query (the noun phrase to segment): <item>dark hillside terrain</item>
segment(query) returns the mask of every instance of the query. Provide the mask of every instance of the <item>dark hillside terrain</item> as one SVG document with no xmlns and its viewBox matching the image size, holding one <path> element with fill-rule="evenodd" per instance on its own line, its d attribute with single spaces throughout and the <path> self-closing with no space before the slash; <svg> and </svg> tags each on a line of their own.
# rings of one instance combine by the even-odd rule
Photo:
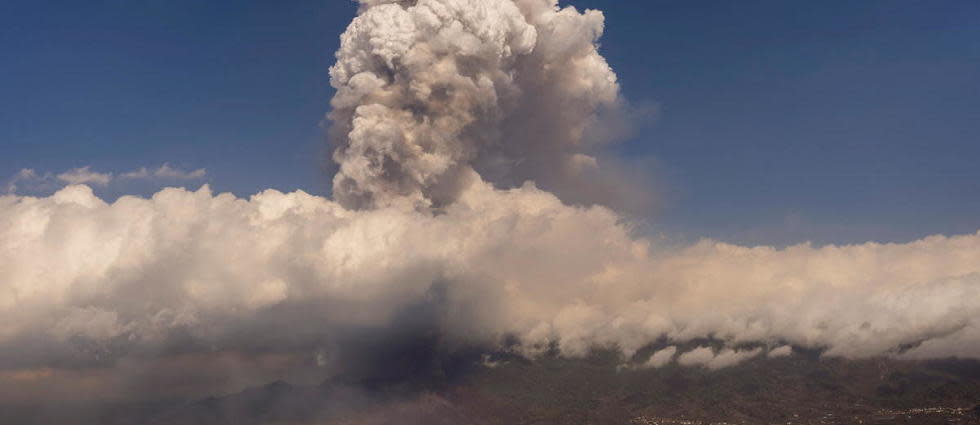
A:
<svg viewBox="0 0 980 425">
<path fill-rule="evenodd" d="M 512 356 L 474 366 L 458 377 L 425 380 L 424 390 L 418 384 L 331 382 L 315 387 L 299 387 L 280 382 L 223 396 L 194 401 L 107 407 L 94 414 L 60 415 L 58 423 L 189 425 L 425 424 L 436 425 L 576 425 L 729 424 L 980 424 L 980 362 L 973 360 L 902 361 L 887 359 L 849 360 L 799 355 L 773 359 L 761 357 L 721 370 L 671 365 L 656 369 L 628 368 L 616 354 L 602 352 L 585 359 L 545 358 L 531 361 Z M 5 416 L 23 424 L 50 423 L 38 411 L 5 409 Z"/>
</svg>

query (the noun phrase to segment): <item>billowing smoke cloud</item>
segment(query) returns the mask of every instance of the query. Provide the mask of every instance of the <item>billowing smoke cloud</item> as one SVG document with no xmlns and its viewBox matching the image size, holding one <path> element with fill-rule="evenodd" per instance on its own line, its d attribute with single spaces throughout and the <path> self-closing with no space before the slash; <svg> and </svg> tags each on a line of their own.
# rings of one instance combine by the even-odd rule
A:
<svg viewBox="0 0 980 425">
<path fill-rule="evenodd" d="M 589 197 L 611 178 L 577 192 L 581 178 L 603 167 L 591 153 L 620 130 L 614 117 L 621 106 L 615 76 L 595 48 L 604 23 L 600 12 L 559 9 L 548 0 L 422 0 L 414 1 L 362 1 L 359 15 L 345 33 L 331 77 L 337 91 L 331 115 L 339 171 L 334 181 L 334 199 L 269 190 L 245 199 L 208 190 L 164 189 L 149 199 L 124 197 L 107 204 L 84 185 L 71 185 L 48 197 L 1 196 L 0 205 L 0 375 L 17 382 L 17 392 L 3 387 L 2 397 L 25 397 L 54 388 L 75 394 L 215 391 L 290 376 L 309 379 L 354 374 L 380 380 L 399 379 L 398 373 L 427 373 L 435 351 L 510 350 L 530 356 L 551 350 L 579 357 L 595 347 L 615 347 L 630 357 L 657 340 L 671 345 L 642 361 L 655 368 L 672 363 L 721 368 L 761 355 L 766 345 L 770 356 L 789 355 L 793 346 L 818 349 L 831 356 L 980 357 L 980 235 L 934 236 L 906 244 L 865 244 L 846 246 L 741 247 L 707 240 L 683 248 L 636 236 L 628 221 Z M 722 346 L 691 346 L 707 339 Z"/>
<path fill-rule="evenodd" d="M 389 205 L 394 202 L 409 202 L 419 207 L 440 206 L 453 202 L 471 181 L 474 169 L 484 179 L 505 187 L 516 187 L 531 179 L 575 202 L 628 192 L 626 181 L 613 179 L 615 172 L 600 173 L 596 157 L 589 155 L 601 143 L 614 139 L 627 128 L 615 75 L 597 50 L 596 42 L 603 30 L 603 15 L 597 11 L 578 12 L 573 8 L 557 9 L 556 0 L 483 1 L 426 0 L 362 2 L 360 13 L 344 34 L 330 78 L 337 91 L 330 116 L 338 146 L 334 156 L 340 167 L 334 181 L 334 196 L 344 204 L 357 207 Z"/>
</svg>

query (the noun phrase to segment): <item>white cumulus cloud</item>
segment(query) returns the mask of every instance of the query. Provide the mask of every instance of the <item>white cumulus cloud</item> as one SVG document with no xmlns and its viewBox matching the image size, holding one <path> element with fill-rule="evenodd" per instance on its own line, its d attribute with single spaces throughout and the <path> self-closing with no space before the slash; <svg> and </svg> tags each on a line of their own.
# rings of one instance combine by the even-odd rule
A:
<svg viewBox="0 0 980 425">
<path fill-rule="evenodd" d="M 653 353 L 645 364 L 648 367 L 658 368 L 666 365 L 672 361 L 677 351 L 677 347 L 673 346 L 670 346 Z"/>
<path fill-rule="evenodd" d="M 101 173 L 93 171 L 89 166 L 73 169 L 57 175 L 57 179 L 68 184 L 90 184 L 104 186 L 108 184 L 112 179 L 112 173 Z"/>
</svg>

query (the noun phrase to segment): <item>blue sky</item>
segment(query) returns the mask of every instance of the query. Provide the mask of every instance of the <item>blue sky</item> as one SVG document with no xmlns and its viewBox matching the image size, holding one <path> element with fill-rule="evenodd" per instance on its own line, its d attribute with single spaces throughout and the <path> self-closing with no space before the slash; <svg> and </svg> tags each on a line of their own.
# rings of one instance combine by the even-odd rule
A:
<svg viewBox="0 0 980 425">
<path fill-rule="evenodd" d="M 620 77 L 625 96 L 636 104 L 657 104 L 660 116 L 616 150 L 626 158 L 642 158 L 655 166 L 656 185 L 665 189 L 662 209 L 650 221 L 654 230 L 687 239 L 707 236 L 740 243 L 904 241 L 930 234 L 975 233 L 980 224 L 980 2 L 972 0 L 928 1 L 667 1 L 580 0 L 563 3 L 605 10 L 608 25 L 601 49 Z M 188 170 L 207 168 L 209 183 L 217 190 L 247 195 L 266 188 L 329 193 L 329 177 L 323 168 L 325 147 L 321 125 L 331 94 L 327 74 L 341 32 L 355 12 L 354 4 L 343 0 L 210 2 L 185 0 L 4 2 L 0 14 L 0 180 L 25 168 L 55 172 L 83 166 L 119 173 L 166 163 Z"/>
</svg>

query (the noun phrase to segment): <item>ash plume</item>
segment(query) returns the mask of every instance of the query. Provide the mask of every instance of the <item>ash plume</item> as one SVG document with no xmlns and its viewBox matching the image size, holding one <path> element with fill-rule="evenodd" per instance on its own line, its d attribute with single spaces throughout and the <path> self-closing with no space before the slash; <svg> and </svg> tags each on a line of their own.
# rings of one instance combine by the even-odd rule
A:
<svg viewBox="0 0 980 425">
<path fill-rule="evenodd" d="M 426 0 L 393 2 L 362 2 L 360 12 L 342 36 L 336 64 L 331 68 L 331 82 L 338 92 L 330 104 L 339 173 L 334 178 L 334 197 L 345 205 L 356 207 L 383 206 L 402 201 L 420 207 L 439 207 L 454 202 L 470 183 L 479 178 L 511 188 L 531 179 L 570 193 L 570 184 L 601 180 L 592 150 L 616 134 L 618 111 L 623 108 L 616 77 L 595 45 L 603 30 L 603 15 L 597 11 L 579 12 L 571 7 L 559 9 L 555 0 L 492 1 Z"/>
</svg>

